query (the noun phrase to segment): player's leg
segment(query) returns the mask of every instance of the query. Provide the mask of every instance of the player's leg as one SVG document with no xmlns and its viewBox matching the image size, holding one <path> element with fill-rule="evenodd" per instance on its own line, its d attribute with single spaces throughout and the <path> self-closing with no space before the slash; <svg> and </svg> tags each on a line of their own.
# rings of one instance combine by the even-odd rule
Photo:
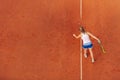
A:
<svg viewBox="0 0 120 80">
<path fill-rule="evenodd" d="M 94 63 L 95 62 L 93 54 L 92 48 L 89 48 L 89 51 L 92 59 L 92 63 Z"/>
<path fill-rule="evenodd" d="M 84 57 L 87 58 L 88 57 L 87 54 L 87 49 L 84 49 Z"/>
</svg>

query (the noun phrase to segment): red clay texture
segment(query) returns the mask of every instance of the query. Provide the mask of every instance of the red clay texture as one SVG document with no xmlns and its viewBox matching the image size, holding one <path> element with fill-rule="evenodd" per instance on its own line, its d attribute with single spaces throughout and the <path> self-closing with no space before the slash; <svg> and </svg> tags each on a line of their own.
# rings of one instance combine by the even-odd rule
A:
<svg viewBox="0 0 120 80">
<path fill-rule="evenodd" d="M 119 0 L 83 0 L 83 16 L 80 20 L 80 0 L 1 0 L 0 3 L 0 80 L 80 80 L 80 44 L 79 39 L 75 39 L 72 35 L 74 33 L 79 35 L 79 23 L 85 26 L 86 30 L 90 32 L 96 36 L 101 40 L 106 51 L 106 54 L 103 54 L 97 42 L 93 38 L 92 40 L 94 45 L 93 50 L 96 61 L 93 65 L 91 62 L 90 54 L 87 59 L 83 58 L 83 80 L 120 80 L 120 62 L 119 64 L 120 58 L 120 51 L 119 47 L 120 43 L 120 9 Z"/>
</svg>

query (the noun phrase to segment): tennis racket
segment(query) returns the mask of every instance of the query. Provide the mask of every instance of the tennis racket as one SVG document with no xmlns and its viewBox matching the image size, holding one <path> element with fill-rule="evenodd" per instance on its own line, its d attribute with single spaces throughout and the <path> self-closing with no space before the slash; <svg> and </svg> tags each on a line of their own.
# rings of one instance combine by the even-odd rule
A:
<svg viewBox="0 0 120 80">
<path fill-rule="evenodd" d="M 98 42 L 103 53 L 107 53 L 106 52 L 101 42 L 100 41 Z"/>
</svg>

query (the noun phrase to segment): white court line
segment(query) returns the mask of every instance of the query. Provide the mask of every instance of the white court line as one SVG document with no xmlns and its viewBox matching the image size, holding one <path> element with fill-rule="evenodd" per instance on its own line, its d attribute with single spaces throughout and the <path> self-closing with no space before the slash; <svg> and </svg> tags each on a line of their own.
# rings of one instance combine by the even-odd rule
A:
<svg viewBox="0 0 120 80">
<path fill-rule="evenodd" d="M 83 72 L 82 67 L 82 40 L 80 40 L 80 80 L 82 80 L 82 76 Z M 82 0 L 80 0 L 80 18 L 82 21 Z"/>
<path fill-rule="evenodd" d="M 80 0 L 80 18 L 82 21 L 82 2 L 84 1 Z"/>
<path fill-rule="evenodd" d="M 80 80 L 82 80 L 82 72 L 83 74 L 82 67 L 82 40 L 80 40 Z"/>
</svg>

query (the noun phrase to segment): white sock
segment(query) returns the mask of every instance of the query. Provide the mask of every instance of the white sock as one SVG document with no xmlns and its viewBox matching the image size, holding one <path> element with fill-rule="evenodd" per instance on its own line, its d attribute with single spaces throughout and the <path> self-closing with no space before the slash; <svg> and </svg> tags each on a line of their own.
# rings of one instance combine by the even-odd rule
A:
<svg viewBox="0 0 120 80">
<path fill-rule="evenodd" d="M 84 53 L 84 57 L 87 58 L 88 57 L 87 54 L 88 53 Z"/>
<path fill-rule="evenodd" d="M 92 63 L 96 62 L 94 61 L 96 60 L 92 59 Z"/>
</svg>

